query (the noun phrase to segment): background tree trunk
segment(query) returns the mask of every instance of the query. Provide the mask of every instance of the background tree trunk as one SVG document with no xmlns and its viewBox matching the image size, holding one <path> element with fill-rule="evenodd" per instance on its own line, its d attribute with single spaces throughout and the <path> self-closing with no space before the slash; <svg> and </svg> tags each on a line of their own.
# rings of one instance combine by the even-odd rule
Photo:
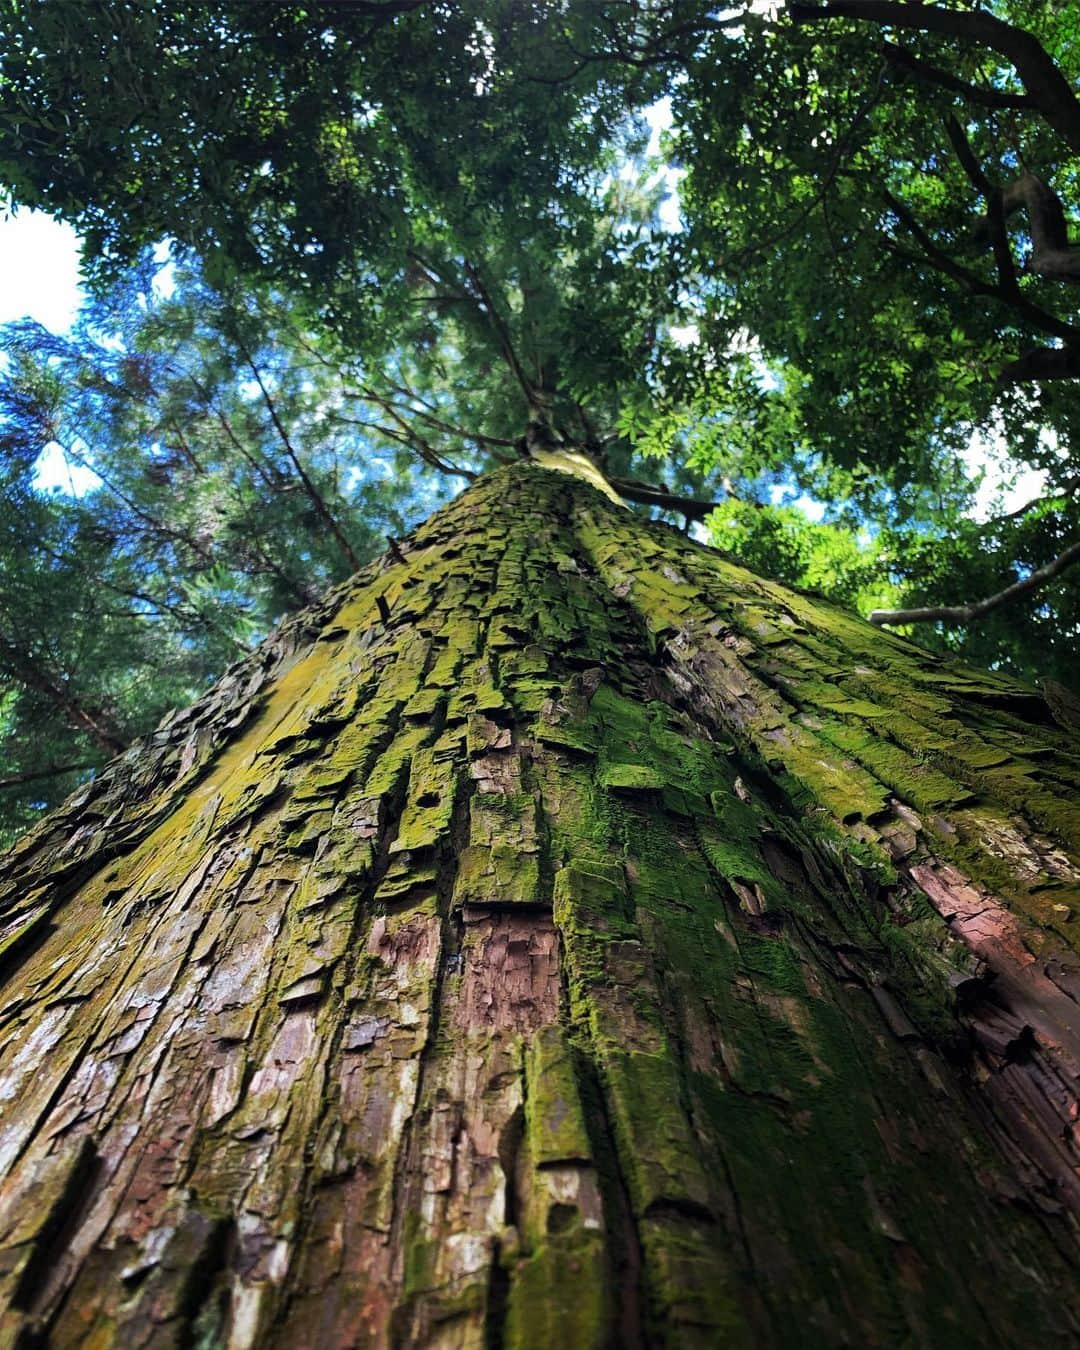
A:
<svg viewBox="0 0 1080 1350">
<path fill-rule="evenodd" d="M 316 610 L 304 613 L 19 842 L 3 871 L 0 1015 L 0 1268 L 4 1346 L 200 1346 L 1001 1345 L 1060 1343 L 1077 1328 L 1076 974 L 1077 748 L 1037 695 L 1008 681 L 954 667 L 827 604 L 755 577 L 664 527 L 650 526 L 572 477 L 526 463 L 488 476 Z"/>
</svg>

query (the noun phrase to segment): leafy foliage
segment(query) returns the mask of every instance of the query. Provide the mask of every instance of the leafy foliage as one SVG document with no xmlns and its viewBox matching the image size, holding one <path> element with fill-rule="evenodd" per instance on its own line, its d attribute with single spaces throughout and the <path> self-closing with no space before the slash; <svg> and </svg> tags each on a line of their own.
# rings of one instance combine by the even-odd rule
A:
<svg viewBox="0 0 1080 1350">
<path fill-rule="evenodd" d="M 988 5 L 839 2 L 744 14 L 736 27 L 700 29 L 685 57 L 672 150 L 686 165 L 687 268 L 696 269 L 699 345 L 682 359 L 677 388 L 694 411 L 724 425 L 723 434 L 699 443 L 698 466 L 795 472 L 798 484 L 842 513 L 848 503 L 877 525 L 881 560 L 910 603 L 951 605 L 989 595 L 1054 558 L 1080 534 L 1080 479 L 1072 452 L 1080 426 L 1080 248 L 1064 243 L 1052 268 L 1033 198 L 1016 187 L 1028 179 L 1045 188 L 1041 210 L 1076 203 L 1080 106 L 1071 92 L 1080 74 L 1074 5 L 1003 0 Z M 975 659 L 1066 678 L 1080 623 L 1076 583 L 1064 577 L 1021 617 L 1007 610 L 967 630 L 918 633 Z M 1006 474 L 1032 483 L 1030 505 L 1013 515 L 981 500 L 971 444 L 1000 448 Z"/>
<path fill-rule="evenodd" d="M 755 572 L 776 576 L 865 611 L 894 604 L 899 596 L 882 552 L 866 534 L 862 537 L 842 526 L 812 521 L 797 507 L 764 505 L 729 499 L 706 519 L 711 542 Z"/>
<path fill-rule="evenodd" d="M 152 267 L 146 265 L 88 309 L 69 337 L 57 337 L 30 321 L 9 326 L 0 336 L 7 369 L 0 382 L 0 680 L 9 690 L 2 716 L 4 779 L 16 779 L 4 794 L 19 818 L 33 804 L 51 801 L 72 785 L 69 773 L 47 778 L 44 771 L 68 764 L 94 765 L 152 726 L 165 710 L 189 699 L 285 613 L 303 605 L 387 546 L 385 538 L 424 517 L 452 485 L 397 444 L 371 441 L 354 425 L 341 367 L 311 353 L 309 339 L 285 305 L 229 301 L 192 273 L 179 272 L 171 296 L 155 294 Z M 53 490 L 40 487 L 42 462 L 52 465 Z M 63 466 L 93 485 L 78 494 Z"/>
<path fill-rule="evenodd" d="M 580 445 L 631 503 L 691 526 L 750 566 L 860 607 L 957 604 L 997 592 L 1060 554 L 1080 533 L 1080 477 L 1071 454 L 1080 417 L 1079 251 L 1066 234 L 1080 142 L 1075 15 L 1067 4 L 1004 0 L 982 5 L 855 0 L 719 11 L 696 0 L 627 4 L 386 1 L 340 5 L 135 0 L 123 6 L 0 0 L 0 172 L 13 200 L 62 214 L 82 230 L 97 301 L 64 340 L 28 324 L 8 329 L 0 411 L 6 519 L 0 581 L 4 736 L 14 778 L 98 759 L 212 676 L 286 610 L 304 603 L 473 475 L 541 443 Z M 1080 598 L 1065 574 L 1024 607 L 919 632 L 920 638 L 988 664 L 1070 680 Z M 972 447 L 981 443 L 1032 490 L 1026 505 L 989 500 Z M 34 485 L 43 450 L 97 476 L 90 492 L 45 495 Z M 23 814 L 71 782 L 65 775 L 16 782 L 3 793 Z M 675 124 L 650 160 L 643 112 L 667 94 Z M 682 230 L 665 227 L 658 211 L 674 166 L 682 170 Z M 163 295 L 148 257 L 168 240 L 176 291 Z M 825 511 L 814 521 L 792 504 L 809 498 Z"/>
<path fill-rule="evenodd" d="M 307 296 L 324 320 L 347 335 L 354 349 L 370 340 L 385 346 L 387 327 L 411 309 L 408 280 L 416 251 L 437 256 L 449 246 L 470 257 L 495 242 L 504 254 L 580 243 L 575 232 L 587 230 L 591 199 L 581 190 L 610 156 L 608 134 L 623 114 L 622 83 L 597 78 L 543 83 L 553 39 L 567 29 L 587 48 L 594 23 L 587 7 L 509 6 L 484 0 L 448 5 L 406 0 L 336 6 L 209 0 L 181 6 L 150 0 L 124 5 L 57 6 L 42 0 L 3 0 L 5 50 L 0 91 L 4 165 L 17 200 L 61 212 L 79 226 L 97 275 L 115 279 L 147 248 L 168 237 L 196 249 L 214 282 L 252 274 Z"/>
</svg>

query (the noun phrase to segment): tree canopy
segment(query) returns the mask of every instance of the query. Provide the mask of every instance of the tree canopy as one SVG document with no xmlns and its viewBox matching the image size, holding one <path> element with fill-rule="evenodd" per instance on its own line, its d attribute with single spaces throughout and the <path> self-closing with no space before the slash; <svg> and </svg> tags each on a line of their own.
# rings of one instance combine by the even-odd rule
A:
<svg viewBox="0 0 1080 1350">
<path fill-rule="evenodd" d="M 587 453 L 633 506 L 700 530 L 749 565 L 863 609 L 966 607 L 1060 568 L 1044 585 L 969 620 L 949 612 L 918 628 L 919 639 L 1022 674 L 1070 681 L 1080 598 L 1064 563 L 1079 538 L 1077 257 L 1069 232 L 1080 145 L 1075 8 L 1065 3 L 920 4 L 878 0 L 719 9 L 700 3 L 319 3 L 64 3 L 0 0 L 0 174 L 11 202 L 60 214 L 81 230 L 95 299 L 71 335 L 9 327 L 0 408 L 4 514 L 0 590 L 6 802 L 13 827 L 203 684 L 281 616 L 348 572 L 472 476 L 532 445 L 570 443 Z M 42 493 L 34 475 L 44 451 L 94 472 L 90 491 Z M 1029 500 L 1006 506 L 979 493 L 978 453 L 1032 487 Z M 173 260 L 171 294 L 153 280 L 166 247 Z M 677 181 L 681 219 L 659 210 Z M 668 106 L 671 127 L 647 145 Z"/>
<path fill-rule="evenodd" d="M 693 253 L 702 276 L 699 325 L 717 366 L 704 397 L 742 423 L 770 428 L 762 454 L 796 463 L 807 450 L 847 476 L 812 488 L 827 497 L 842 494 L 884 525 L 892 574 L 913 601 L 955 604 L 987 596 L 1054 559 L 1078 539 L 1076 440 L 1079 251 L 1069 240 L 1080 145 L 1080 52 L 1075 5 L 1050 3 L 932 4 L 841 2 L 788 5 L 773 17 L 747 17 L 740 32 L 713 33 L 687 63 L 674 148 L 689 168 L 684 192 Z M 1049 603 L 1012 609 L 967 628 L 958 646 L 977 661 L 1019 661 L 1022 648 L 1040 654 L 1028 671 L 1077 639 L 1076 587 Z M 1027 471 L 1034 488 L 1020 508 L 973 521 L 966 449 L 974 442 L 998 457 L 1006 473 Z M 741 329 L 755 340 L 740 362 L 718 359 Z M 753 377 L 764 365 L 772 387 Z"/>
</svg>

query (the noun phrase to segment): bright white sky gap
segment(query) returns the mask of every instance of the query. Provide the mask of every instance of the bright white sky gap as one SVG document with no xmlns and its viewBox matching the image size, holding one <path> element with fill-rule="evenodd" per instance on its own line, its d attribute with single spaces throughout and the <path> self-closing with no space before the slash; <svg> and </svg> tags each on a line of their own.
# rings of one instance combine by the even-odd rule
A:
<svg viewBox="0 0 1080 1350">
<path fill-rule="evenodd" d="M 18 214 L 0 218 L 0 324 L 30 316 L 57 333 L 69 329 L 82 300 L 78 236 L 70 225 L 55 220 L 41 212 L 22 210 Z"/>
<path fill-rule="evenodd" d="M 71 327 L 83 299 L 80 269 L 80 240 L 72 227 L 41 212 L 24 210 L 0 218 L 0 324 L 32 317 L 54 332 L 64 333 Z M 34 484 L 41 490 L 58 489 L 78 497 L 100 482 L 95 474 L 80 465 L 70 464 L 55 441 L 43 450 L 35 466 Z"/>
</svg>

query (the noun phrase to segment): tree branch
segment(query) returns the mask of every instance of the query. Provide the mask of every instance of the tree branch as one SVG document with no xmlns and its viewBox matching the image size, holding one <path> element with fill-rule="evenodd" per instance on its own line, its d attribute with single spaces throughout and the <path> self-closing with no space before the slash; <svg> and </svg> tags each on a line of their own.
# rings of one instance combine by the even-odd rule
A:
<svg viewBox="0 0 1080 1350">
<path fill-rule="evenodd" d="M 461 468 L 449 461 L 445 460 L 400 411 L 392 401 L 384 398 L 368 387 L 359 392 L 362 398 L 382 409 L 396 424 L 400 431 L 395 432 L 379 423 L 361 422 L 357 419 L 343 419 L 367 426 L 410 448 L 427 464 L 441 473 L 462 477 L 473 482 L 477 476 L 473 471 Z"/>
<path fill-rule="evenodd" d="M 654 506 L 680 513 L 689 521 L 701 521 L 718 506 L 715 501 L 683 496 L 631 480 L 609 477 L 609 482 L 614 490 L 629 501 L 644 505 Z"/>
<path fill-rule="evenodd" d="M 1080 487 L 1080 473 L 1062 483 L 1060 489 L 1049 494 L 1045 493 L 1030 500 L 1019 508 L 994 518 L 995 521 L 1001 521 L 1019 519 L 1038 506 L 1045 502 L 1067 501 Z"/>
<path fill-rule="evenodd" d="M 1046 565 L 1033 571 L 1029 576 L 982 600 L 963 606 L 930 607 L 895 610 L 875 610 L 869 616 L 869 621 L 876 625 L 897 625 L 940 621 L 967 624 L 993 610 L 1045 585 L 1067 568 L 1080 560 L 1080 540 Z"/>
<path fill-rule="evenodd" d="M 610 14 L 604 15 L 611 35 L 611 49 L 589 52 L 580 50 L 564 35 L 563 44 L 579 64 L 570 71 L 563 74 L 548 76 L 533 74 L 524 77 L 531 82 L 552 85 L 562 84 L 572 79 L 588 66 L 600 62 L 616 62 L 643 69 L 676 61 L 686 61 L 688 44 L 697 41 L 706 32 L 720 32 L 742 26 L 746 22 L 747 8 L 735 14 L 701 14 L 650 37 L 635 45 L 620 41 Z"/>
<path fill-rule="evenodd" d="M 1011 307 L 1036 328 L 1071 342 L 1080 341 L 1080 330 L 1044 310 L 1018 293 L 1013 294 L 999 284 L 990 283 L 971 270 L 957 263 L 936 245 L 909 209 L 887 191 L 882 194 L 889 207 L 916 239 L 923 250 L 924 257 L 919 259 L 899 248 L 893 241 L 886 239 L 885 243 L 895 254 L 908 260 L 925 262 L 964 285 L 971 293 L 992 297 Z"/>
<path fill-rule="evenodd" d="M 918 79 L 958 93 L 970 102 L 993 109 L 1010 110 L 1038 110 L 1035 101 L 1027 94 L 1013 94 L 974 85 L 921 59 L 906 49 L 885 40 L 882 46 L 883 55 L 891 64 L 908 71 Z"/>
<path fill-rule="evenodd" d="M 63 453 L 77 464 L 95 474 L 109 491 L 139 520 L 153 532 L 164 538 L 173 540 L 191 549 L 196 556 L 213 561 L 211 552 L 199 544 L 194 536 L 166 524 L 144 510 L 116 484 L 100 465 L 93 463 L 75 449 L 73 443 L 60 441 L 58 435 L 54 438 L 61 447 Z"/>
<path fill-rule="evenodd" d="M 763 241 L 755 242 L 720 260 L 726 266 L 744 257 L 770 249 L 794 233 L 818 206 L 826 201 L 829 191 L 839 172 L 859 126 L 881 97 L 884 89 L 884 66 L 872 91 L 859 107 L 846 130 L 837 143 L 828 167 L 820 182 L 817 190 L 807 203 L 800 208 L 793 219 Z"/>
<path fill-rule="evenodd" d="M 507 325 L 501 317 L 484 283 L 477 267 L 470 262 L 465 262 L 466 273 L 475 289 L 481 313 L 485 315 L 494 330 L 504 357 L 524 395 L 531 414 L 538 405 L 537 391 L 527 376 L 514 348 Z"/>
<path fill-rule="evenodd" d="M 33 655 L 0 630 L 0 659 L 6 662 L 14 678 L 50 701 L 64 716 L 70 725 L 86 733 L 94 743 L 110 757 L 117 755 L 126 749 L 128 743 L 110 713 L 101 708 L 89 707 L 81 702 L 62 680 L 45 669 Z"/>
<path fill-rule="evenodd" d="M 846 18 L 934 33 L 976 42 L 997 52 L 1011 62 L 1028 95 L 1046 120 L 1063 138 L 1074 151 L 1080 152 L 1080 104 L 1066 78 L 1038 40 L 1027 30 L 1017 28 L 982 10 L 954 10 L 931 4 L 908 3 L 903 0 L 829 0 L 821 5 L 788 0 L 787 12 L 796 24 L 812 23 L 823 19 Z"/>
<path fill-rule="evenodd" d="M 228 418 L 214 401 L 209 389 L 205 386 L 189 371 L 183 369 L 183 373 L 198 395 L 207 411 L 213 414 L 233 448 L 273 492 L 281 486 L 280 482 L 275 482 L 270 473 L 277 471 L 273 465 L 269 471 L 252 453 L 251 454 L 236 435 Z"/>
<path fill-rule="evenodd" d="M 98 767 L 94 762 L 81 762 L 52 766 L 48 768 L 29 771 L 6 776 L 0 779 L 0 790 L 9 788 L 62 775 L 70 772 L 83 771 Z"/>
<path fill-rule="evenodd" d="M 991 183 L 983 172 L 962 128 L 956 118 L 950 115 L 945 119 L 946 131 L 963 168 L 969 179 L 986 203 L 986 226 L 994 251 L 1000 288 L 1015 301 L 1020 298 L 1019 284 L 1006 229 L 1006 215 L 1002 191 Z"/>
<path fill-rule="evenodd" d="M 400 385 L 391 385 L 394 391 L 411 402 L 423 404 L 421 408 L 410 408 L 409 412 L 436 429 L 479 445 L 513 449 L 516 443 L 508 438 L 496 437 L 484 433 L 469 431 L 455 424 L 449 423 L 435 416 L 436 405 L 422 398 L 411 389 Z"/>
<path fill-rule="evenodd" d="M 354 572 L 360 570 L 361 564 L 347 536 L 307 473 L 293 446 L 286 430 L 281 422 L 276 409 L 256 364 L 244 345 L 237 339 L 237 344 L 258 386 L 272 423 L 307 496 L 318 516 L 330 530 Z"/>
<path fill-rule="evenodd" d="M 1059 348 L 1041 347 L 1032 349 L 1005 366 L 997 376 L 996 387 L 1000 389 L 1014 384 L 1037 380 L 1070 378 L 1080 378 L 1080 350 L 1071 345 Z"/>
<path fill-rule="evenodd" d="M 1026 264 L 1027 270 L 1048 279 L 1080 283 L 1080 248 L 1070 242 L 1065 214 L 1057 193 L 1032 172 L 1026 171 L 1007 188 L 1002 196 L 1002 210 L 1005 217 L 1022 207 L 1027 211 L 1033 250 Z"/>
<path fill-rule="evenodd" d="M 239 654 L 246 655 L 252 649 L 231 634 L 196 607 L 186 609 L 140 590 L 123 587 L 94 570 L 82 566 L 77 557 L 62 554 L 41 540 L 39 547 L 55 562 L 63 566 L 75 566 L 83 577 L 123 598 L 133 600 L 148 606 L 158 614 L 167 614 L 182 623 L 190 624 L 194 622 L 224 638 Z M 141 616 L 135 610 L 128 610 L 121 616 L 138 621 Z"/>
</svg>

